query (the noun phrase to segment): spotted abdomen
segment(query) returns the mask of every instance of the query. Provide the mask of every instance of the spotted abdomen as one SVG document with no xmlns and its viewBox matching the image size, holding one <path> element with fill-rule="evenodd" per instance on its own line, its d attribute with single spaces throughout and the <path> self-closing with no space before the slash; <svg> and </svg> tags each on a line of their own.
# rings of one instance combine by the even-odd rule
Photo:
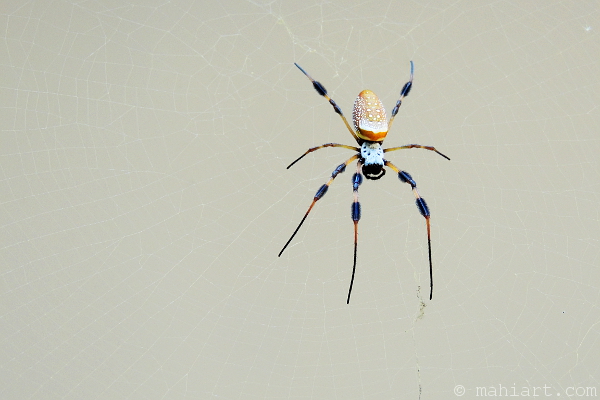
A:
<svg viewBox="0 0 600 400">
<path fill-rule="evenodd" d="M 380 142 L 384 140 L 388 131 L 388 123 L 385 108 L 375 93 L 369 90 L 363 90 L 358 96 L 355 101 L 353 111 L 353 122 L 358 138 L 369 141 Z"/>
</svg>

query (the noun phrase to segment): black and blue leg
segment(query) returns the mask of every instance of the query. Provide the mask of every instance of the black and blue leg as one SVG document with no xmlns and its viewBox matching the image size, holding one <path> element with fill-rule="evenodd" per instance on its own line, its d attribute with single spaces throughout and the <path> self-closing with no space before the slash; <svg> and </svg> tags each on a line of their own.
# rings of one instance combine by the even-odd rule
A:
<svg viewBox="0 0 600 400">
<path fill-rule="evenodd" d="M 416 182 L 414 180 L 408 172 L 400 170 L 393 164 L 390 161 L 384 160 L 385 165 L 393 170 L 398 174 L 398 178 L 404 183 L 408 183 L 410 185 L 416 200 L 416 204 L 422 216 L 425 218 L 426 222 L 428 246 L 428 251 L 430 275 L 430 300 L 432 299 L 433 287 L 432 257 L 431 254 L 431 240 L 430 217 L 430 212 L 426 202 L 418 193 Z"/>
</svg>

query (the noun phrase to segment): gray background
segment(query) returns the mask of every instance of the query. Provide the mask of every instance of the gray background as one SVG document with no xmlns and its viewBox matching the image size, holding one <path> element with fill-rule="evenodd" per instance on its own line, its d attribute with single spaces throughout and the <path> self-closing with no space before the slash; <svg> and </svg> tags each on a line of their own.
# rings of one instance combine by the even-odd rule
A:
<svg viewBox="0 0 600 400">
<path fill-rule="evenodd" d="M 1 247 L 0 395 L 4 399 L 307 399 L 452 399 L 463 384 L 465 399 L 477 398 L 476 387 L 517 389 L 548 386 L 553 397 L 600 386 L 599 162 L 600 23 L 598 2 L 564 1 L 332 2 L 238 1 L 4 2 L 2 10 L 0 189 Z M 409 189 L 390 172 L 381 180 L 362 184 L 357 274 L 350 306 L 345 303 L 352 265 L 351 176 L 354 168 L 339 176 L 281 259 L 276 256 L 333 168 L 352 154 L 344 149 L 320 149 L 287 171 L 286 166 L 311 146 L 329 142 L 354 143 L 339 118 L 292 63 L 297 62 L 324 85 L 348 116 L 357 93 L 366 88 L 376 92 L 390 111 L 409 75 L 409 60 L 415 63 L 414 89 L 404 103 L 385 144 L 390 147 L 411 143 L 434 145 L 453 160 L 419 149 L 390 153 L 389 159 L 412 174 L 431 209 L 435 293 L 430 302 L 425 227 Z"/>
</svg>

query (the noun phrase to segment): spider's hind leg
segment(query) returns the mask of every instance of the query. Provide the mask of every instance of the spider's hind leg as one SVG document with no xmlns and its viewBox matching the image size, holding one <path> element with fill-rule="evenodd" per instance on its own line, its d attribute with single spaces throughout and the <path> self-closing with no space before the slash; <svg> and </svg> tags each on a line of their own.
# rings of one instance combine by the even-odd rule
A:
<svg viewBox="0 0 600 400">
<path fill-rule="evenodd" d="M 317 93 L 325 98 L 330 103 L 334 110 L 342 119 L 345 125 L 350 133 L 357 142 L 361 142 L 360 141 L 354 130 L 348 122 L 341 109 L 333 99 L 329 96 L 327 91 L 323 85 L 319 82 L 315 80 L 301 67 L 296 63 L 294 63 L 299 70 L 312 82 L 313 86 Z"/>
</svg>

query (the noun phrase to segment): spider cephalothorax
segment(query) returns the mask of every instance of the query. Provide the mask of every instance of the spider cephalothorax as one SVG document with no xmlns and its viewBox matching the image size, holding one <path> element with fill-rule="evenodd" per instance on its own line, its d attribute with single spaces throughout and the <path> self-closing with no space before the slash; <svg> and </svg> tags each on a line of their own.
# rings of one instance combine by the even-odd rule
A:
<svg viewBox="0 0 600 400">
<path fill-rule="evenodd" d="M 375 180 L 379 179 L 385 175 L 384 162 L 383 155 L 384 153 L 380 143 L 378 142 L 364 141 L 361 146 L 360 153 L 361 151 L 362 171 L 367 179 Z"/>
<path fill-rule="evenodd" d="M 400 93 L 400 97 L 392 111 L 391 119 L 387 121 L 385 108 L 377 96 L 371 90 L 362 90 L 355 101 L 352 116 L 354 130 L 349 124 L 336 102 L 328 96 L 327 91 L 322 84 L 311 77 L 297 64 L 295 64 L 311 81 L 316 91 L 328 100 L 336 113 L 340 115 L 347 128 L 360 147 L 331 143 L 311 148 L 287 167 L 289 168 L 309 153 L 325 147 L 340 147 L 355 151 L 354 155 L 334 169 L 329 180 L 318 189 L 311 204 L 300 223 L 280 252 L 279 257 L 283 253 L 302 225 L 317 201 L 324 196 L 333 180 L 346 169 L 347 165 L 357 159 L 357 170 L 352 176 L 354 199 L 351 209 L 351 215 L 354 225 L 354 258 L 352 275 L 347 300 L 349 304 L 355 273 L 357 254 L 358 222 L 361 216 L 361 208 L 358 198 L 358 189 L 362 182 L 362 173 L 367 179 L 376 180 L 384 176 L 386 171 L 384 167 L 390 168 L 396 172 L 401 182 L 409 184 L 415 197 L 417 206 L 421 214 L 426 220 L 430 276 L 430 299 L 432 298 L 433 286 L 431 251 L 430 212 L 425 200 L 418 193 L 416 183 L 408 172 L 399 169 L 383 157 L 384 153 L 401 149 L 420 148 L 436 152 L 449 160 L 449 158 L 431 146 L 412 144 L 384 149 L 381 146 L 402 103 L 403 98 L 408 95 L 412 87 L 414 66 L 411 60 L 411 68 L 410 79 L 403 87 Z"/>
</svg>

